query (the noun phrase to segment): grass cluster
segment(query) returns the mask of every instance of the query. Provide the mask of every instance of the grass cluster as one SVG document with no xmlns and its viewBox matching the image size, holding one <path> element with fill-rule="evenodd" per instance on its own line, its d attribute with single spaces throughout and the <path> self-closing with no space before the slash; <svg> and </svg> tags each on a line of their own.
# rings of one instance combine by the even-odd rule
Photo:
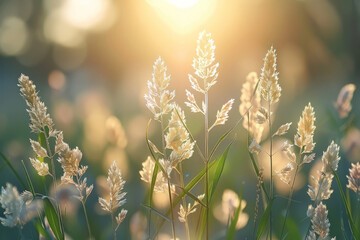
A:
<svg viewBox="0 0 360 240">
<path fill-rule="evenodd" d="M 259 73 L 249 73 L 241 91 L 239 110 L 240 114 L 235 124 L 227 128 L 221 136 L 213 136 L 213 129 L 226 124 L 235 99 L 228 99 L 215 114 L 208 101 L 219 77 L 219 64 L 215 59 L 215 45 L 210 33 L 200 32 L 192 65 L 194 70 L 188 77 L 192 90 L 185 90 L 187 99 L 184 105 L 190 109 L 193 116 L 203 123 L 203 134 L 194 137 L 187 123 L 185 113 L 175 99 L 175 91 L 171 89 L 171 77 L 161 56 L 154 62 L 152 79 L 148 81 L 148 92 L 145 96 L 146 104 L 152 115 L 146 128 L 146 141 L 149 153 L 139 172 L 141 180 L 148 184 L 148 193 L 142 207 L 147 211 L 147 227 L 139 239 L 157 239 L 166 226 L 170 227 L 172 239 L 235 239 L 237 232 L 253 220 L 253 231 L 247 233 L 249 239 L 288 239 L 291 232 L 287 223 L 294 193 L 296 180 L 303 167 L 312 163 L 315 158 L 316 108 L 309 102 L 300 115 L 293 141 L 283 139 L 293 124 L 288 121 L 279 126 L 275 126 L 276 109 L 282 93 L 277 66 L 277 52 L 272 46 L 265 55 L 263 66 Z M 44 103 L 40 100 L 34 84 L 26 75 L 21 75 L 19 79 L 20 92 L 25 100 L 30 118 L 30 128 L 36 138 L 29 140 L 35 156 L 28 159 L 43 183 L 43 190 L 35 189 L 30 172 L 22 161 L 26 182 L 20 173 L 15 170 L 14 163 L 1 153 L 2 158 L 20 182 L 23 189 L 21 193 L 10 182 L 1 188 L 0 202 L 4 211 L 0 222 L 7 227 L 19 227 L 19 238 L 26 239 L 22 234 L 23 225 L 31 222 L 42 239 L 67 239 L 63 216 L 67 213 L 57 193 L 62 187 L 71 185 L 75 191 L 71 192 L 71 198 L 80 202 L 87 223 L 88 239 L 93 239 L 86 206 L 86 202 L 94 187 L 87 183 L 86 172 L 89 166 L 81 165 L 82 153 L 78 147 L 72 148 L 64 140 L 64 133 L 56 129 Z M 337 172 L 338 166 L 341 162 L 339 144 L 332 141 L 321 157 L 321 169 L 313 176 L 307 192 L 311 202 L 303 216 L 309 227 L 301 238 L 308 240 L 323 239 L 335 239 L 331 233 L 331 222 L 328 217 L 328 212 L 336 209 L 327 209 L 326 202 L 335 192 L 331 185 L 335 179 L 347 217 L 342 223 L 351 230 L 352 239 L 360 240 L 360 220 L 352 209 L 360 209 L 360 163 L 353 164 L 347 177 L 346 194 Z M 254 214 L 250 216 L 243 212 L 247 200 L 242 187 L 235 192 L 224 189 L 219 214 L 212 214 L 211 209 L 215 192 L 222 191 L 218 187 L 220 179 L 225 177 L 223 171 L 234 139 L 219 153 L 219 148 L 240 124 L 247 132 L 247 152 L 259 184 L 253 189 L 257 196 L 255 203 Z M 128 189 L 115 160 L 109 169 L 106 181 L 109 188 L 108 196 L 98 196 L 98 203 L 101 209 L 109 215 L 109 222 L 113 230 L 112 235 L 114 239 L 124 239 L 116 233 L 129 212 L 122 207 L 126 204 L 126 191 L 137 191 Z M 353 83 L 342 87 L 334 107 L 339 114 L 338 119 L 346 119 L 352 109 L 351 102 L 355 89 Z M 282 213 L 274 212 L 273 207 L 279 197 L 275 187 L 275 177 L 286 184 L 290 190 Z M 202 161 L 203 165 L 191 179 L 186 178 L 182 161 Z M 153 195 L 157 193 L 164 193 L 169 204 L 166 212 L 155 208 Z M 226 225 L 226 231 L 215 234 L 211 229 L 210 219 L 214 216 Z M 148 132 L 153 123 L 159 125 L 159 143 L 149 139 Z M 279 169 L 274 169 L 274 157 L 279 154 L 285 155 L 287 163 Z M 268 165 L 259 160 L 260 156 L 265 156 Z M 215 144 L 211 145 L 210 137 L 215 139 Z M 109 233 L 104 233 L 103 238 L 108 238 Z M 61 166 L 62 174 L 58 171 L 57 166 Z M 280 218 L 281 224 L 274 224 Z M 274 140 L 281 144 L 274 144 Z M 198 142 L 204 143 L 201 147 Z"/>
</svg>

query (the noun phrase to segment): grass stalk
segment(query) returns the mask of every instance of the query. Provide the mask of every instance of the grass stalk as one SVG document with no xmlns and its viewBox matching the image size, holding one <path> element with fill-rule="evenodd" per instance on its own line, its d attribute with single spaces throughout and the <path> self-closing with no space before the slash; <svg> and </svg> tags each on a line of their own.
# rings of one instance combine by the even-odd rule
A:
<svg viewBox="0 0 360 240">
<path fill-rule="evenodd" d="M 169 176 L 166 175 L 168 188 L 169 201 L 170 205 L 171 218 L 171 222 L 173 238 L 174 239 L 176 240 L 175 224 L 173 208 L 173 204 L 172 200 L 170 184 L 170 180 Z M 161 115 L 160 124 L 161 122 L 161 135 L 163 150 L 164 157 L 165 161 L 167 159 L 166 148 L 164 132 L 163 119 L 163 115 Z"/>
<path fill-rule="evenodd" d="M 54 158 L 54 154 L 53 156 L 50 146 L 49 141 L 50 135 L 49 137 L 46 130 L 44 127 L 43 133 L 45 137 L 46 147 L 47 145 L 47 150 L 51 163 L 52 175 L 53 179 L 54 191 L 56 191 L 57 185 L 57 180 L 55 167 Z M 60 224 L 62 233 L 64 234 L 64 229 L 62 215 L 60 205 L 56 199 L 55 200 L 57 209 L 59 217 Z"/>
<path fill-rule="evenodd" d="M 294 190 L 294 186 L 298 172 L 299 168 L 299 166 L 297 163 L 296 168 L 293 180 L 291 187 L 289 196 L 287 204 L 285 216 L 281 232 L 280 239 L 282 239 L 285 228 L 286 222 L 288 215 L 291 204 L 293 194 Z"/>
<path fill-rule="evenodd" d="M 208 153 L 208 142 L 209 138 L 208 119 L 208 92 L 205 92 L 205 165 L 206 169 L 205 176 L 205 195 L 206 207 L 205 211 L 206 217 L 206 230 L 205 228 L 206 233 L 205 235 L 207 240 L 208 238 L 208 234 L 209 216 L 209 198 L 208 194 L 209 188 L 208 183 L 209 181 L 208 176 L 209 178 L 208 167 L 209 162 Z"/>
<path fill-rule="evenodd" d="M 273 191 L 273 151 L 273 144 L 272 133 L 271 114 L 271 103 L 269 98 L 268 103 L 268 107 L 269 123 L 269 127 L 270 145 L 270 151 L 269 155 L 270 161 L 270 203 L 273 199 L 274 194 Z M 269 223 L 270 233 L 270 240 L 272 240 L 272 209 L 270 209 Z"/>
<path fill-rule="evenodd" d="M 179 166 L 180 183 L 182 188 L 185 188 L 184 180 L 183 177 L 184 176 L 183 173 L 182 163 L 180 161 Z M 188 222 L 187 216 L 185 219 L 185 226 L 187 237 L 188 240 L 192 239 L 190 237 L 190 232 Z M 187 207 L 186 202 L 185 195 L 182 200 L 183 200 L 183 206 L 186 208 Z"/>
<path fill-rule="evenodd" d="M 114 240 L 116 240 L 117 236 L 116 235 L 116 231 L 114 219 L 114 215 L 112 211 L 111 216 L 112 222 L 112 226 L 114 234 Z"/>
<path fill-rule="evenodd" d="M 87 213 L 84 201 L 83 200 L 81 201 L 84 213 L 84 214 L 86 221 L 87 227 L 89 238 L 90 239 L 92 239 L 92 235 L 91 233 L 90 226 Z M 115 232 L 115 238 L 116 236 L 116 230 Z"/>
</svg>

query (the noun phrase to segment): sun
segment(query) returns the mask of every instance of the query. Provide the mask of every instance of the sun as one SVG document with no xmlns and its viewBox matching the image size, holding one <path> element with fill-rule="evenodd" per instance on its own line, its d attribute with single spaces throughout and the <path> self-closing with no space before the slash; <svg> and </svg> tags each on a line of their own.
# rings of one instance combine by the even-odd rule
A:
<svg viewBox="0 0 360 240">
<path fill-rule="evenodd" d="M 193 6 L 199 1 L 197 0 L 167 0 L 168 2 L 174 6 L 178 7 L 179 8 L 188 8 Z"/>
</svg>

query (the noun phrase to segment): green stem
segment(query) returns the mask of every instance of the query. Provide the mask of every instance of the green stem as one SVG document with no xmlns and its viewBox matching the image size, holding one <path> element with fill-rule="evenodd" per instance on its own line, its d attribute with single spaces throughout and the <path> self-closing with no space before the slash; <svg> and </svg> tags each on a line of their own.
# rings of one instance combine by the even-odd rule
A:
<svg viewBox="0 0 360 240">
<path fill-rule="evenodd" d="M 269 153 L 270 161 L 270 203 L 273 199 L 273 194 L 274 196 L 273 189 L 273 167 L 272 150 L 273 144 L 272 133 L 271 114 L 271 104 L 269 99 L 268 104 L 269 127 L 270 145 L 270 155 Z M 270 209 L 269 225 L 270 229 L 270 240 L 272 240 L 272 209 Z"/>
<path fill-rule="evenodd" d="M 208 239 L 208 235 L 209 215 L 209 199 L 208 192 L 209 188 L 208 183 L 209 179 L 207 178 L 209 177 L 208 168 L 209 161 L 208 154 L 208 142 L 209 138 L 208 121 L 208 92 L 206 92 L 205 95 L 205 163 L 206 167 L 205 178 L 205 195 L 206 207 L 205 211 L 206 217 L 206 239 Z"/>
<path fill-rule="evenodd" d="M 184 182 L 183 175 L 182 163 L 181 162 L 179 163 L 180 183 L 182 188 L 185 188 Z M 185 226 L 187 237 L 188 240 L 190 240 L 190 232 L 188 222 L 187 216 L 186 215 L 185 222 Z M 183 205 L 185 209 L 187 207 L 186 202 L 186 200 L 184 196 L 183 199 Z"/>
<path fill-rule="evenodd" d="M 286 223 L 287 218 L 288 216 L 289 210 L 291 203 L 294 190 L 294 186 L 297 174 L 298 174 L 299 166 L 298 164 L 297 164 L 294 177 L 291 187 L 290 193 L 287 205 L 286 212 L 282 228 L 281 232 L 280 239 L 282 239 Z"/>
<path fill-rule="evenodd" d="M 54 191 L 56 191 L 57 185 L 57 181 L 55 168 L 54 159 L 54 155 L 53 155 L 50 147 L 49 140 L 50 136 L 48 136 L 45 128 L 44 127 L 43 133 L 45 137 L 46 147 L 47 145 L 47 150 L 49 157 L 51 161 L 52 169 L 52 175 L 53 179 Z M 60 205 L 58 201 L 56 200 L 55 200 L 59 217 L 60 224 L 62 232 L 63 236 L 64 234 L 64 228 L 62 216 Z"/>
<path fill-rule="evenodd" d="M 173 239 L 176 240 L 175 225 L 174 214 L 173 209 L 173 205 L 171 193 L 170 182 L 170 177 L 166 174 L 168 189 L 169 200 L 171 215 L 171 223 L 172 229 Z M 164 133 L 163 120 L 163 115 L 161 115 L 160 124 L 161 122 L 161 134 L 163 150 L 164 157 L 165 161 L 167 159 L 166 148 Z"/>
<path fill-rule="evenodd" d="M 91 230 L 90 231 L 90 226 L 87 213 L 85 206 L 85 203 L 82 201 L 81 201 L 85 217 L 88 231 L 89 239 L 92 239 Z M 116 231 L 115 234 L 116 236 Z"/>
<path fill-rule="evenodd" d="M 114 217 L 113 213 L 111 213 L 112 225 L 113 230 L 114 234 L 114 240 L 116 240 L 117 236 L 116 237 L 116 232 L 114 220 Z"/>
</svg>

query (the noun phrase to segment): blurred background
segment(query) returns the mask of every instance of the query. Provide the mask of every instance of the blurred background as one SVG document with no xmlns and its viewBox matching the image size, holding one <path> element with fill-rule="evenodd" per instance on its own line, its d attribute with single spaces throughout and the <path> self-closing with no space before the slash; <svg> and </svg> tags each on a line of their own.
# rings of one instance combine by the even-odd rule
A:
<svg viewBox="0 0 360 240">
<path fill-rule="evenodd" d="M 35 181 L 39 180 L 27 159 L 33 156 L 28 138 L 37 138 L 30 132 L 28 115 L 16 81 L 22 72 L 33 80 L 55 123 L 56 129 L 64 131 L 64 137 L 71 147 L 79 146 L 83 153 L 83 164 L 89 164 L 88 180 L 95 188 L 87 203 L 92 230 L 96 239 L 112 239 L 111 219 L 101 211 L 97 203 L 97 197 L 106 194 L 106 172 L 112 161 L 116 160 L 125 178 L 128 203 L 124 207 L 130 211 L 118 234 L 123 239 L 143 239 L 147 212 L 141 205 L 146 196 L 148 186 L 140 181 L 138 172 L 149 153 L 145 143 L 145 133 L 147 122 L 152 116 L 145 106 L 144 95 L 147 91 L 147 80 L 151 80 L 153 63 L 158 56 L 162 56 L 172 77 L 170 89 L 176 89 L 176 101 L 185 109 L 188 125 L 202 147 L 203 134 L 202 121 L 183 104 L 185 100 L 185 89 L 191 88 L 187 76 L 195 71 L 191 67 L 199 32 L 205 30 L 211 33 L 216 45 L 216 60 L 220 63 L 218 83 L 210 91 L 211 123 L 215 118 L 216 111 L 230 98 L 235 98 L 235 103 L 227 124 L 216 128 L 211 134 L 211 145 L 241 117 L 238 110 L 241 87 L 250 71 L 260 72 L 266 51 L 273 45 L 278 51 L 279 83 L 283 89 L 282 96 L 278 105 L 274 125 L 279 126 L 286 122 L 294 122 L 288 136 L 292 141 L 301 112 L 307 103 L 311 101 L 316 113 L 315 151 L 318 159 L 333 138 L 341 147 L 340 179 L 345 187 L 350 162 L 360 161 L 359 98 L 358 90 L 354 92 L 353 109 L 347 118 L 341 120 L 333 105 L 342 86 L 348 83 L 353 83 L 358 86 L 360 81 L 360 2 L 355 0 L 343 1 L 324 0 L 112 0 L 0 0 L 0 149 L 11 161 L 17 170 L 22 173 L 21 160 L 25 161 Z M 244 198 L 248 203 L 242 212 L 249 215 L 238 234 L 238 239 L 252 239 L 254 206 L 257 181 L 246 150 L 247 133 L 240 124 L 227 142 L 234 140 L 213 204 L 214 211 L 221 202 L 223 191 L 227 188 L 239 193 L 241 185 L 245 183 Z M 304 168 L 299 176 L 290 215 L 292 233 L 288 239 L 298 239 L 298 233 L 304 235 L 309 225 L 306 212 L 310 200 L 306 193 L 309 174 L 316 162 Z M 335 182 L 333 196 L 327 202 L 332 236 L 342 239 L 350 234 L 346 221 L 346 214 Z M 73 239 L 84 239 L 87 233 L 82 211 L 74 201 L 69 201 L 66 233 Z M 280 196 L 274 207 L 278 209 L 274 225 L 280 232 L 282 210 L 285 205 L 289 187 L 279 181 L 275 186 Z M 183 163 L 188 182 L 203 167 L 200 158 L 196 155 Z M 10 182 L 23 190 L 8 167 L 1 161 L 0 185 Z M 214 217 L 211 223 L 212 239 L 220 239 L 227 226 Z M 0 239 L 15 239 L 18 229 L 6 228 L 0 225 Z M 160 142 L 157 122 L 153 122 L 150 129 L 150 136 L 155 144 Z M 155 206 L 162 211 L 167 207 L 167 196 L 156 195 Z M 31 224 L 27 224 L 24 229 L 25 239 L 36 239 L 36 234 Z M 169 239 L 170 227 L 166 226 L 160 230 L 162 239 Z M 37 192 L 43 192 L 42 184 L 36 182 Z M 179 233 L 184 234 L 183 224 L 178 223 Z M 223 143 L 216 155 L 220 155 L 227 143 Z M 284 160 L 279 157 L 277 170 Z M 349 192 L 351 198 L 355 201 L 355 193 Z M 201 188 L 193 191 L 201 195 Z M 190 221 L 197 219 L 195 214 Z M 64 194 L 72 190 L 65 189 Z"/>
</svg>

